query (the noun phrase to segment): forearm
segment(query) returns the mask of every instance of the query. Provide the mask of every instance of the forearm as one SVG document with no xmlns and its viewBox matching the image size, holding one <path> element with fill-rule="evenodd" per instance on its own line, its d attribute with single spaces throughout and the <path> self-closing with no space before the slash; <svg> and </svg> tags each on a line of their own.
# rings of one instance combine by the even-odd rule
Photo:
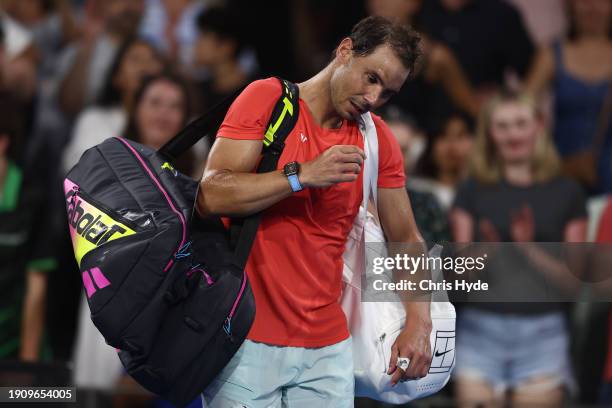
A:
<svg viewBox="0 0 612 408">
<path fill-rule="evenodd" d="M 38 360 L 43 333 L 45 317 L 46 283 L 46 276 L 30 276 L 30 274 L 37 274 L 40 272 L 30 271 L 28 275 L 29 282 L 23 306 L 21 333 L 20 359 L 30 361 L 34 361 Z"/>
<path fill-rule="evenodd" d="M 567 264 L 560 258 L 555 257 L 542 248 L 536 243 L 519 243 L 517 246 L 525 255 L 530 263 L 551 283 L 568 294 L 573 294 L 578 292 L 582 287 L 582 283 L 580 279 L 571 272 Z"/>
<path fill-rule="evenodd" d="M 61 109 L 68 115 L 76 115 L 82 108 L 85 103 L 85 92 L 89 67 L 89 63 L 91 56 L 93 45 L 82 45 L 77 54 L 75 60 L 60 86 L 59 100 Z"/>
<path fill-rule="evenodd" d="M 224 170 L 204 177 L 201 182 L 197 203 L 198 212 L 203 215 L 246 216 L 256 213 L 292 195 L 292 190 L 286 177 L 281 170 L 260 174 L 235 172 Z"/>
<path fill-rule="evenodd" d="M 425 267 L 412 271 L 400 271 L 396 270 L 393 277 L 396 282 L 403 280 L 407 280 L 414 283 L 414 290 L 403 291 L 399 294 L 406 312 L 406 324 L 410 323 L 414 324 L 419 323 L 423 324 L 428 328 L 431 324 L 430 310 L 431 292 L 422 290 L 418 282 L 424 281 L 428 281 L 432 279 L 431 271 Z M 412 258 L 427 257 L 428 253 L 426 245 L 418 235 L 405 241 L 401 245 L 402 248 L 395 252 Z"/>
</svg>

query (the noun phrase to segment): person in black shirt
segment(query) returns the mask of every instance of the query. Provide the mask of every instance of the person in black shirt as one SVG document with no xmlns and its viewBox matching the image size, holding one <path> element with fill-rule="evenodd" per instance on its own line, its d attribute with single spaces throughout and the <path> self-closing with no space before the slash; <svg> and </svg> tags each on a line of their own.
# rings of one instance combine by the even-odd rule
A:
<svg viewBox="0 0 612 408">
<path fill-rule="evenodd" d="M 239 55 L 243 48 L 244 43 L 240 29 L 239 15 L 229 9 L 220 7 L 211 7 L 203 11 L 197 18 L 197 24 L 199 33 L 194 52 L 196 64 L 208 70 L 210 75 L 208 79 L 202 81 L 198 84 L 199 96 L 202 111 L 206 111 L 225 98 L 231 95 L 251 80 L 240 64 Z"/>
<path fill-rule="evenodd" d="M 44 337 L 45 303 L 47 283 L 46 272 L 55 269 L 54 249 L 49 233 L 50 218 L 48 214 L 49 205 L 45 199 L 43 187 L 16 160 L 15 148 L 24 128 L 24 113 L 18 109 L 21 105 L 8 93 L 0 91 L 0 173 L 0 359 L 20 359 L 34 361 L 42 357 L 49 357 L 49 349 L 45 346 Z"/>
<path fill-rule="evenodd" d="M 422 14 L 422 23 L 428 33 L 432 38 L 445 44 L 451 48 L 471 83 L 480 92 L 486 94 L 504 84 L 507 71 L 512 69 L 520 78 L 525 75 L 529 67 L 534 51 L 534 47 L 518 11 L 512 5 L 500 0 L 431 0 L 425 2 Z"/>
</svg>

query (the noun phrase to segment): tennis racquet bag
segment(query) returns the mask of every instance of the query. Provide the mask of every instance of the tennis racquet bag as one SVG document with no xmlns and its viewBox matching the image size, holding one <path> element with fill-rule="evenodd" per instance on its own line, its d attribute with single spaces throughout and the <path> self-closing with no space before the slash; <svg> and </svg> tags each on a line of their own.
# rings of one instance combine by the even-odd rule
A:
<svg viewBox="0 0 612 408">
<path fill-rule="evenodd" d="M 233 222 L 231 231 L 227 230 L 219 217 L 201 218 L 193 214 L 199 183 L 175 170 L 171 162 L 206 133 L 216 130 L 230 104 L 229 99 L 190 125 L 159 151 L 123 138 L 111 138 L 88 150 L 66 176 L 64 188 L 71 237 L 93 321 L 108 344 L 116 348 L 124 368 L 142 386 L 179 406 L 187 404 L 203 391 L 235 354 L 245 338 L 254 320 L 255 303 L 244 267 L 258 227 L 261 213 Z M 297 86 L 282 80 L 284 90 L 270 119 L 273 142 L 264 148 L 258 172 L 274 171 L 285 139 L 297 120 Z M 288 116 L 286 98 L 295 106 Z"/>
</svg>

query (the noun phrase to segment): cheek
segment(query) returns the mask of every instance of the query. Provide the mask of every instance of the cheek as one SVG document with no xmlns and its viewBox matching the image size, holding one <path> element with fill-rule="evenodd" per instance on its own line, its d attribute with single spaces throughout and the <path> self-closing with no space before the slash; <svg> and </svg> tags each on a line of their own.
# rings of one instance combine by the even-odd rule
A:
<svg viewBox="0 0 612 408">
<path fill-rule="evenodd" d="M 138 110 L 136 114 L 136 120 L 137 124 L 141 131 L 147 129 L 153 121 L 155 117 L 155 110 L 146 104 L 143 104 Z"/>
<path fill-rule="evenodd" d="M 179 131 L 181 126 L 183 122 L 183 115 L 180 109 L 174 109 L 169 113 L 168 118 L 169 125 L 173 128 L 175 133 Z"/>
<path fill-rule="evenodd" d="M 506 130 L 494 127 L 490 129 L 490 138 L 495 146 L 499 148 L 501 146 L 502 146 L 507 139 L 508 135 Z"/>
<path fill-rule="evenodd" d="M 433 151 L 433 157 L 435 162 L 439 163 L 443 163 L 444 159 L 448 152 L 447 144 L 443 142 L 439 142 L 434 146 Z"/>
</svg>

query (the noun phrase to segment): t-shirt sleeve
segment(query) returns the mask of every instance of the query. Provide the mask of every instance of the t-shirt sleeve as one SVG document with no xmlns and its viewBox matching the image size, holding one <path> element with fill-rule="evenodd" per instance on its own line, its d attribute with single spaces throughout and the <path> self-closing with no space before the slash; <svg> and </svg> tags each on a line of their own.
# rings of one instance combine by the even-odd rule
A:
<svg viewBox="0 0 612 408">
<path fill-rule="evenodd" d="M 218 132 L 216 137 L 244 140 L 263 140 L 265 130 L 273 109 L 281 93 L 281 87 L 279 81 L 275 78 L 269 78 L 267 79 L 255 81 L 246 87 L 244 91 L 237 97 L 230 107 Z"/>
<path fill-rule="evenodd" d="M 572 180 L 567 180 L 567 192 L 563 197 L 571 197 L 571 204 L 569 205 L 567 217 L 567 223 L 573 220 L 587 217 L 586 204 L 586 198 L 585 193 L 582 187 L 577 183 Z"/>
<path fill-rule="evenodd" d="M 398 142 L 390 129 L 381 119 L 374 115 L 372 115 L 376 128 L 378 136 L 379 159 L 378 168 L 378 179 L 377 188 L 401 188 L 405 187 L 405 178 L 403 157 Z"/>
</svg>

